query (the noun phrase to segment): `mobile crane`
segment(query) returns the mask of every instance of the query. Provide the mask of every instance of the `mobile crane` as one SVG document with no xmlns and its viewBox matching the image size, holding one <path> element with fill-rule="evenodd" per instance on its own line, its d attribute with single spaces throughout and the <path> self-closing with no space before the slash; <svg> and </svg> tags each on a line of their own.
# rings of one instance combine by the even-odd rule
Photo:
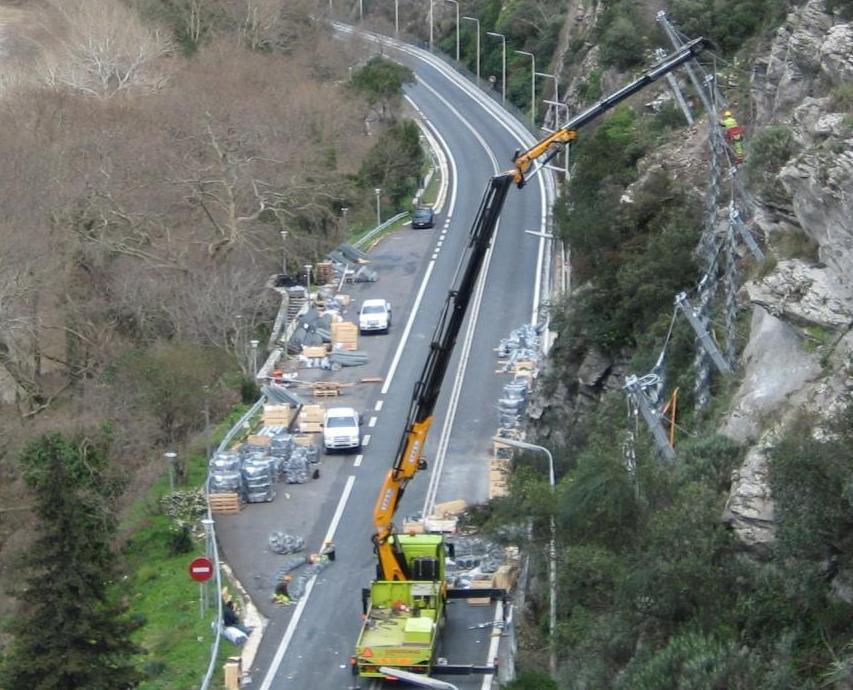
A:
<svg viewBox="0 0 853 690">
<path fill-rule="evenodd" d="M 379 667 L 387 667 L 427 675 L 433 670 L 440 631 L 445 621 L 445 604 L 448 599 L 476 597 L 501 598 L 508 594 L 503 590 L 462 590 L 448 588 L 445 578 L 445 562 L 452 549 L 440 534 L 400 534 L 394 529 L 393 518 L 408 484 L 418 471 L 427 467 L 423 452 L 442 382 L 479 276 L 510 186 L 523 187 L 526 181 L 568 144 L 576 139 L 576 130 L 694 57 L 703 47 L 704 39 L 699 38 L 686 44 L 677 52 L 659 62 L 634 81 L 598 102 L 531 147 L 513 155 L 514 168 L 490 179 L 470 233 L 470 239 L 447 297 L 432 340 L 426 363 L 415 388 L 398 451 L 393 465 L 386 475 L 375 504 L 373 542 L 378 561 L 376 580 L 362 592 L 364 621 L 351 662 L 353 673 L 365 677 L 385 677 Z M 491 673 L 495 666 L 453 665 L 441 664 L 441 673 Z M 531 168 L 541 158 L 539 168 Z"/>
</svg>

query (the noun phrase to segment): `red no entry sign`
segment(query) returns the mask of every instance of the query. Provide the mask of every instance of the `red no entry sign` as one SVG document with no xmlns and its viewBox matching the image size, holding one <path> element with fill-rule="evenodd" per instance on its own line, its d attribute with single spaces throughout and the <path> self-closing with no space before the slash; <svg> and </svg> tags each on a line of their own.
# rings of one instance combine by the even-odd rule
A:
<svg viewBox="0 0 853 690">
<path fill-rule="evenodd" d="M 189 564 L 189 574 L 192 579 L 199 582 L 205 582 L 213 578 L 214 568 L 212 561 L 205 557 L 197 557 Z"/>
</svg>

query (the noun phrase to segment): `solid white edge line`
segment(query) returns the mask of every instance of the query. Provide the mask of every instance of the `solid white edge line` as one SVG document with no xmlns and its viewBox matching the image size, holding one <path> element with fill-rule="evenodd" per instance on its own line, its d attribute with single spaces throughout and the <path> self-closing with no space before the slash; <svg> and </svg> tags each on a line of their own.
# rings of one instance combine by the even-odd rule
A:
<svg viewBox="0 0 853 690">
<path fill-rule="evenodd" d="M 297 627 L 314 587 L 317 579 L 315 575 L 309 580 L 303 596 L 299 601 L 289 622 L 286 631 L 263 680 L 260 686 L 260 690 L 270 690 L 288 647 L 295 633 Z M 332 541 L 353 487 L 356 477 L 351 474 L 347 480 L 323 543 L 320 548 L 324 546 L 326 542 Z"/>
<path fill-rule="evenodd" d="M 495 617 L 493 621 L 493 626 L 491 630 L 490 641 L 487 655 L 486 664 L 493 664 L 497 656 L 501 637 L 500 636 L 502 631 L 500 625 L 503 619 L 503 602 L 498 600 L 495 611 Z M 491 690 L 494 678 L 494 674 L 485 674 L 482 683 L 481 690 Z"/>
</svg>

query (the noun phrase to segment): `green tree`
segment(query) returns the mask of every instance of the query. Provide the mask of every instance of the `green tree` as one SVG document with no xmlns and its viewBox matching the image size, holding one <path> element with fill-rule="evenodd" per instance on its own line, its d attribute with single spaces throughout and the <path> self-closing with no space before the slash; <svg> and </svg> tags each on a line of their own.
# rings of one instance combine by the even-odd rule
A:
<svg viewBox="0 0 853 690">
<path fill-rule="evenodd" d="M 424 161 L 424 153 L 420 143 L 418 126 L 412 120 L 404 119 L 396 123 L 384 131 L 375 145 L 364 159 L 359 176 L 365 187 L 369 188 L 380 187 L 395 209 L 401 208 L 403 200 L 413 195 L 417 188 Z"/>
<path fill-rule="evenodd" d="M 137 687 L 141 677 L 130 658 L 141 651 L 128 638 L 137 625 L 126 617 L 126 608 L 109 589 L 115 573 L 110 545 L 115 532 L 113 505 L 119 485 L 108 477 L 106 451 L 84 437 L 68 438 L 55 433 L 38 437 L 25 448 L 20 458 L 24 479 L 33 496 L 39 522 L 34 542 L 22 556 L 23 586 L 14 593 L 22 603 L 20 615 L 12 624 L 13 643 L 3 668 L 2 687 L 12 690 L 113 690 Z"/>
<path fill-rule="evenodd" d="M 353 71 L 351 85 L 354 90 L 365 98 L 370 108 L 376 110 L 380 121 L 395 119 L 395 114 L 402 98 L 404 85 L 414 83 L 414 75 L 410 69 L 380 56 L 372 57 L 362 68 Z"/>
</svg>

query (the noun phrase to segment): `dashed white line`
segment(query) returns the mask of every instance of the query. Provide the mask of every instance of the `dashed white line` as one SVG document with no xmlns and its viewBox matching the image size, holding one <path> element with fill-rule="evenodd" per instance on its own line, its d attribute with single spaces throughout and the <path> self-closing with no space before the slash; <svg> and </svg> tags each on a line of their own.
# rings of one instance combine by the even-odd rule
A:
<svg viewBox="0 0 853 690">
<path fill-rule="evenodd" d="M 363 455 L 362 454 L 358 454 L 355 458 L 353 465 L 355 467 L 359 467 L 361 464 L 363 459 Z"/>
<path fill-rule="evenodd" d="M 436 245 L 436 247 L 440 248 L 443 244 L 443 240 L 439 240 Z"/>
<path fill-rule="evenodd" d="M 362 444 L 362 446 L 368 446 L 372 435 L 368 434 L 363 437 Z"/>
<path fill-rule="evenodd" d="M 377 421 L 377 417 L 376 416 L 372 416 L 369 420 L 368 425 L 369 428 L 375 427 Z"/>
<path fill-rule="evenodd" d="M 375 404 L 374 410 L 377 412 L 381 411 L 382 407 L 383 407 L 384 401 L 382 400 L 378 400 Z"/>
<path fill-rule="evenodd" d="M 273 682 L 289 645 L 295 633 L 297 627 L 317 580 L 315 576 L 310 579 L 307 585 L 303 596 L 298 603 L 279 646 L 263 680 L 259 690 L 270 690 Z M 353 487 L 356 478 L 354 475 L 350 475 L 345 486 L 326 535 L 320 549 L 327 542 L 332 541 Z"/>
</svg>

